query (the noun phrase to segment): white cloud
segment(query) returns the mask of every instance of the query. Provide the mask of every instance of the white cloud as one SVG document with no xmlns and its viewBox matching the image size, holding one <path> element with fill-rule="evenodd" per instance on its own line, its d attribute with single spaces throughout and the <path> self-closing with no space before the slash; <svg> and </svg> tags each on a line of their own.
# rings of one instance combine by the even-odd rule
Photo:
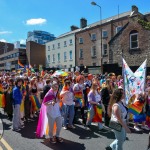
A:
<svg viewBox="0 0 150 150">
<path fill-rule="evenodd" d="M 26 40 L 22 39 L 20 40 L 20 44 L 26 44 Z"/>
<path fill-rule="evenodd" d="M 7 34 L 11 34 L 13 32 L 9 31 L 0 31 L 0 35 Z"/>
<path fill-rule="evenodd" d="M 8 42 L 4 39 L 0 39 L 1 42 Z"/>
<path fill-rule="evenodd" d="M 38 18 L 36 19 L 30 19 L 26 21 L 26 25 L 41 25 L 46 23 L 47 21 L 47 20 L 42 18 Z"/>
</svg>

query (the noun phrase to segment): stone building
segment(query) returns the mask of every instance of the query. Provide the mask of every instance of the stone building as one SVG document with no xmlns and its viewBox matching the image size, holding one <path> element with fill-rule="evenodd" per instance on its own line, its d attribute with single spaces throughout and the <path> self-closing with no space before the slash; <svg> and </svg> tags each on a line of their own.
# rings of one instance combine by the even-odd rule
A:
<svg viewBox="0 0 150 150">
<path fill-rule="evenodd" d="M 144 15 L 139 12 L 137 7 L 136 6 L 132 6 L 132 12 L 130 16 L 129 17 L 128 21 L 122 29 L 110 40 L 109 45 L 110 50 L 109 51 L 109 64 L 115 64 L 117 63 L 121 68 L 122 64 L 121 58 L 122 54 L 123 56 L 128 64 L 128 65 L 132 67 L 135 66 L 140 66 L 143 61 L 147 58 L 148 58 L 148 61 L 147 66 L 150 67 L 150 58 L 149 60 L 150 54 L 150 15 L 149 13 Z"/>
</svg>

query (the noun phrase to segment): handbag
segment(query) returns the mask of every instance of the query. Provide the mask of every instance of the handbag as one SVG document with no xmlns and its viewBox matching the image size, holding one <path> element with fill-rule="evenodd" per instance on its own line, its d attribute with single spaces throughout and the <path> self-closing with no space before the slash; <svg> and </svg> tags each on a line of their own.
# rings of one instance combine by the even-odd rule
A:
<svg viewBox="0 0 150 150">
<path fill-rule="evenodd" d="M 122 126 L 121 124 L 115 121 L 111 120 L 110 119 L 109 127 L 117 131 L 121 132 Z"/>
</svg>

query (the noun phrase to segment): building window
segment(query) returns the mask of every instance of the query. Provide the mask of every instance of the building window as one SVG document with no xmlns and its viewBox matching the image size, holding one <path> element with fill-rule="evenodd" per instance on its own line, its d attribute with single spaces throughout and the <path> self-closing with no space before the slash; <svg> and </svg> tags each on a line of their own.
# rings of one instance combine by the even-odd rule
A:
<svg viewBox="0 0 150 150">
<path fill-rule="evenodd" d="M 116 26 L 116 33 L 118 33 L 122 28 L 122 26 L 118 26 L 117 28 Z"/>
<path fill-rule="evenodd" d="M 72 60 L 72 51 L 70 51 L 69 54 L 69 59 Z"/>
<path fill-rule="evenodd" d="M 48 55 L 48 62 L 50 62 L 50 55 Z"/>
<path fill-rule="evenodd" d="M 58 48 L 60 48 L 60 43 L 58 43 Z"/>
<path fill-rule="evenodd" d="M 130 32 L 130 49 L 137 49 L 139 47 L 138 44 L 139 46 L 138 41 L 138 32 L 135 30 L 134 30 Z"/>
<path fill-rule="evenodd" d="M 80 49 L 79 54 L 79 58 L 82 59 L 83 59 L 83 49 Z"/>
<path fill-rule="evenodd" d="M 64 52 L 64 61 L 68 60 L 67 59 L 67 54 L 68 53 Z"/>
<path fill-rule="evenodd" d="M 93 63 L 93 66 L 96 66 L 96 63 Z"/>
<path fill-rule="evenodd" d="M 50 46 L 48 46 L 48 51 L 50 51 Z"/>
<path fill-rule="evenodd" d="M 96 34 L 94 33 L 92 34 L 91 35 L 91 39 L 92 41 L 96 40 Z"/>
<path fill-rule="evenodd" d="M 65 40 L 64 42 L 64 47 L 68 46 L 67 45 L 67 42 Z"/>
<path fill-rule="evenodd" d="M 83 42 L 83 38 L 80 37 L 79 39 L 79 43 L 82 44 Z"/>
<path fill-rule="evenodd" d="M 91 51 L 91 55 L 92 57 L 96 57 L 96 46 L 92 46 Z"/>
<path fill-rule="evenodd" d="M 55 62 L 55 54 L 53 54 L 53 58 L 52 62 Z"/>
<path fill-rule="evenodd" d="M 103 55 L 107 55 L 107 44 L 103 44 Z"/>
<path fill-rule="evenodd" d="M 60 53 L 58 53 L 57 57 L 58 55 L 58 62 L 60 62 Z"/>
<path fill-rule="evenodd" d="M 70 65 L 70 68 L 72 68 L 72 65 Z"/>
<path fill-rule="evenodd" d="M 72 39 L 70 39 L 69 42 L 70 45 L 72 45 Z"/>
<path fill-rule="evenodd" d="M 105 29 L 105 31 L 102 31 L 102 36 L 103 38 L 107 38 L 108 37 L 108 33 Z"/>
<path fill-rule="evenodd" d="M 53 49 L 55 49 L 55 45 L 53 43 Z"/>
</svg>

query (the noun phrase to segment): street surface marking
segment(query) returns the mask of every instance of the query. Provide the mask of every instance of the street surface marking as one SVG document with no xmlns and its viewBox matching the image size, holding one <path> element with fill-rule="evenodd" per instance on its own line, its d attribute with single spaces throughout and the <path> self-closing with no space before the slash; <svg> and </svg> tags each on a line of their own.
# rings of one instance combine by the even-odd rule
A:
<svg viewBox="0 0 150 150">
<path fill-rule="evenodd" d="M 2 138 L 0 140 L 4 146 L 5 146 L 7 150 L 13 150 L 7 142 Z"/>
</svg>

